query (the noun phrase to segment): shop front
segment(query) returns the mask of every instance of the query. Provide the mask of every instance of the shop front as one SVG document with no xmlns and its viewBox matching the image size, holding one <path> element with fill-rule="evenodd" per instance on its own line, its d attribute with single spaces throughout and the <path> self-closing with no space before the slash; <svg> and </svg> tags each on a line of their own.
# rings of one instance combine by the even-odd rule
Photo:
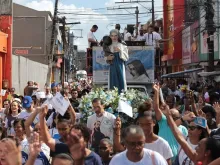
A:
<svg viewBox="0 0 220 165">
<path fill-rule="evenodd" d="M 7 87 L 6 81 L 4 79 L 5 68 L 4 67 L 6 66 L 6 62 L 7 61 L 3 60 L 3 58 L 6 59 L 5 57 L 7 54 L 7 39 L 8 35 L 2 32 L 0 32 L 0 90 Z M 0 107 L 2 107 L 2 97 L 0 93 Z"/>
</svg>

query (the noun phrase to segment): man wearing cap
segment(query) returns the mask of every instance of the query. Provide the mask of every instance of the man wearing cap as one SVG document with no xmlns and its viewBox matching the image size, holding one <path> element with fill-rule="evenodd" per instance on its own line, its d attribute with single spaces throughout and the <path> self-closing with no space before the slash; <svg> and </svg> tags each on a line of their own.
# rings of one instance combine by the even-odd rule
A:
<svg viewBox="0 0 220 165">
<path fill-rule="evenodd" d="M 58 87 L 59 83 L 55 82 L 51 84 L 52 95 L 55 96 L 58 91 Z"/>
<path fill-rule="evenodd" d="M 31 97 L 32 96 L 25 96 L 22 103 L 22 107 L 26 110 L 21 111 L 21 112 L 18 117 L 20 119 L 24 119 L 26 120 L 32 113 L 32 111 L 33 113 L 35 109 L 32 107 L 34 106 L 33 101 Z"/>
</svg>

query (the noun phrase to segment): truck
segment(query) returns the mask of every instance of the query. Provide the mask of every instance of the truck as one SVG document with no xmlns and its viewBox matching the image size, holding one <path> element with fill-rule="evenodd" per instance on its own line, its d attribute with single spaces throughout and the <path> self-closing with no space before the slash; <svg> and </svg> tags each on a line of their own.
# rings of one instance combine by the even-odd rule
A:
<svg viewBox="0 0 220 165">
<path fill-rule="evenodd" d="M 129 56 L 129 60 L 125 63 L 126 75 L 126 80 L 128 88 L 131 88 L 139 90 L 143 92 L 150 93 L 152 89 L 152 84 L 154 81 L 154 77 L 155 71 L 154 73 L 155 57 L 155 51 L 154 47 L 150 46 L 128 46 Z M 87 68 L 90 72 L 91 73 L 87 76 L 91 76 L 93 79 L 93 84 L 96 86 L 101 86 L 107 89 L 108 85 L 109 64 L 106 63 L 104 56 L 104 52 L 102 47 L 93 47 L 92 50 L 88 50 L 87 53 Z M 90 54 L 92 51 L 92 55 Z M 91 68 L 92 65 L 92 70 Z"/>
</svg>

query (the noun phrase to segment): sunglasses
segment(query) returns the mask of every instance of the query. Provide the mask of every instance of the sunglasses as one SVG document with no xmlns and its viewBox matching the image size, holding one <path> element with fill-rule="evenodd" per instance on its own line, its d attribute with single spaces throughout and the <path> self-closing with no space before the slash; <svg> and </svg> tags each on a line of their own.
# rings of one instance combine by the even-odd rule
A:
<svg viewBox="0 0 220 165">
<path fill-rule="evenodd" d="M 197 126 L 188 126 L 188 129 L 193 131 L 194 130 L 198 128 Z"/>
</svg>

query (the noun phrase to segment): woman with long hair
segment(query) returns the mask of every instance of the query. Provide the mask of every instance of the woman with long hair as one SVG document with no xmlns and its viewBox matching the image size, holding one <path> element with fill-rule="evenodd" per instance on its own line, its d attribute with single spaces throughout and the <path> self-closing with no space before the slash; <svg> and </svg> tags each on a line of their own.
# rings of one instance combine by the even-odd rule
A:
<svg viewBox="0 0 220 165">
<path fill-rule="evenodd" d="M 176 139 L 180 145 L 186 156 L 185 155 L 186 158 L 181 160 L 183 161 L 182 164 L 185 162 L 185 163 L 190 162 L 187 164 L 196 164 L 199 162 L 203 163 L 201 164 L 203 165 L 207 165 L 213 161 L 219 158 L 220 158 L 220 140 L 212 137 L 206 138 L 202 137 L 204 136 L 200 128 L 195 128 L 194 133 L 191 132 L 189 135 L 192 143 L 197 143 L 197 146 L 193 149 L 182 134 L 180 132 L 173 119 L 168 106 L 166 106 L 168 105 L 164 106 L 164 110 L 163 112 L 166 116 L 170 127 Z M 197 140 L 196 138 L 192 139 L 193 134 L 198 135 Z M 195 125 L 191 123 L 191 125 L 190 123 L 191 128 L 196 126 Z"/>
<path fill-rule="evenodd" d="M 7 130 L 7 136 L 14 136 L 15 134 L 14 127 L 13 129 L 13 124 L 14 120 L 18 118 L 18 116 L 21 111 L 20 107 L 21 109 L 21 107 L 20 103 L 16 101 L 14 101 L 10 104 L 9 115 L 6 116 L 5 123 L 5 127 Z"/>
</svg>

